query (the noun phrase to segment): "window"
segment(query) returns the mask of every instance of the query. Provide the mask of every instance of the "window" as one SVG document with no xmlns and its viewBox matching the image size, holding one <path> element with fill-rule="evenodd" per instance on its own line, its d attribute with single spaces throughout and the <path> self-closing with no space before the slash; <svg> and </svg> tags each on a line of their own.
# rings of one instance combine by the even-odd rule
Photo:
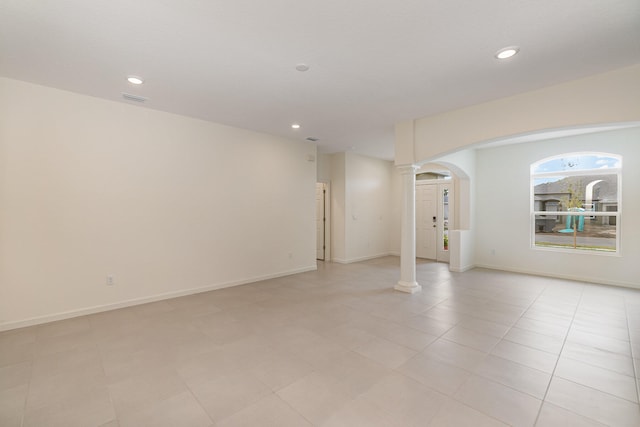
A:
<svg viewBox="0 0 640 427">
<path fill-rule="evenodd" d="M 443 250 L 448 252 L 449 248 L 449 188 L 442 188 L 442 214 L 443 220 L 442 224 L 443 230 L 442 229 L 443 241 Z"/>
<path fill-rule="evenodd" d="M 598 253 L 617 253 L 619 249 L 620 197 L 622 160 L 620 155 L 590 152 L 588 153 L 570 153 L 542 160 L 531 165 L 531 199 L 532 247 L 562 249 L 572 251 L 588 251 Z"/>
</svg>

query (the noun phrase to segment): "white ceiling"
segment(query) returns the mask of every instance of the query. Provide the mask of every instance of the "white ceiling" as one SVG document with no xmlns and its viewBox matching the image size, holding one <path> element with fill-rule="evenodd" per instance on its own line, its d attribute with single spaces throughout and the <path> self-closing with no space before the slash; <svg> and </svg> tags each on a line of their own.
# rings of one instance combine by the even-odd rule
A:
<svg viewBox="0 0 640 427">
<path fill-rule="evenodd" d="M 320 152 L 352 151 L 386 159 L 393 159 L 393 124 L 622 67 L 640 63 L 640 0 L 131 0 L 0 0 L 0 75 L 122 102 L 122 91 L 147 97 L 146 107 L 302 140 L 309 136 L 318 137 Z M 520 45 L 520 55 L 500 63 L 492 57 L 500 47 Z M 145 84 L 135 88 L 124 80 L 131 74 L 145 77 Z M 295 71 L 298 63 L 309 64 L 309 72 Z M 291 130 L 293 121 L 302 124 L 301 130 Z"/>
</svg>

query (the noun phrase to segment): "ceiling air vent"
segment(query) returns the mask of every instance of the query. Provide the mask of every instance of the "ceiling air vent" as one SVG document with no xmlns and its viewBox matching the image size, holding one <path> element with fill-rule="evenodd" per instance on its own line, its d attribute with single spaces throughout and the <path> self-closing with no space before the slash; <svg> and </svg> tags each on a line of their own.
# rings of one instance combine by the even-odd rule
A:
<svg viewBox="0 0 640 427">
<path fill-rule="evenodd" d="M 306 140 L 312 142 L 317 142 L 319 139 L 320 138 L 312 137 L 307 137 Z"/>
<path fill-rule="evenodd" d="M 142 103 L 146 101 L 148 99 L 147 98 L 140 96 L 135 95 L 127 93 L 122 93 L 122 97 L 127 100 L 130 101 L 138 102 Z"/>
</svg>

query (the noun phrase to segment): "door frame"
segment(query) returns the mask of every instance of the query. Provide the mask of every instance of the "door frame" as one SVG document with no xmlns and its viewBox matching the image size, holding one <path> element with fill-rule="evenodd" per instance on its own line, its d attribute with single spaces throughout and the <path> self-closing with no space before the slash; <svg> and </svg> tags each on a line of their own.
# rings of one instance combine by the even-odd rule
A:
<svg viewBox="0 0 640 427">
<path fill-rule="evenodd" d="M 436 216 L 435 255 L 434 261 L 439 262 L 449 263 L 451 250 L 450 241 L 448 250 L 446 252 L 440 243 L 444 240 L 444 224 L 443 217 L 444 203 L 442 191 L 445 187 L 449 189 L 448 202 L 449 209 L 448 216 L 448 229 L 450 232 L 453 228 L 455 209 L 454 203 L 455 197 L 455 182 L 453 179 L 449 180 L 435 180 L 430 180 L 416 181 L 416 189 L 418 186 L 431 185 L 436 187 Z M 416 246 L 419 240 L 416 237 Z M 417 203 L 415 208 L 418 209 Z"/>
<path fill-rule="evenodd" d="M 446 182 L 438 182 L 437 199 L 437 213 L 438 217 L 436 239 L 436 260 L 439 262 L 444 262 L 449 263 L 451 251 L 450 246 L 450 232 L 453 228 L 453 216 L 455 212 L 454 197 L 455 199 L 455 186 L 451 179 Z M 448 188 L 448 197 L 447 201 L 448 209 L 447 226 L 449 247 L 446 251 L 444 248 L 444 200 L 443 190 Z"/>
<path fill-rule="evenodd" d="M 331 254 L 331 201 L 330 182 L 326 181 L 317 181 L 316 185 L 321 183 L 324 187 L 324 216 L 325 220 L 324 225 L 324 261 L 327 262 L 332 261 Z"/>
<path fill-rule="evenodd" d="M 416 201 L 415 205 L 416 213 L 416 258 L 435 260 L 437 259 L 437 221 L 433 223 L 432 218 L 437 220 L 438 214 L 438 189 L 435 183 L 424 181 L 417 181 L 415 187 L 415 195 Z M 425 205 L 421 195 L 426 192 L 432 196 L 427 199 L 431 202 L 429 212 L 426 212 Z"/>
</svg>

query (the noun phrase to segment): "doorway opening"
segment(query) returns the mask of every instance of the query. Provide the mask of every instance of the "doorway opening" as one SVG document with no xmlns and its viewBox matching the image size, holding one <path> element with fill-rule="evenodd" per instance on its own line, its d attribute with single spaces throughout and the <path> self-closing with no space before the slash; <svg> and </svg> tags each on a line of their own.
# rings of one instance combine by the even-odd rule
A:
<svg viewBox="0 0 640 427">
<path fill-rule="evenodd" d="M 328 185 L 325 183 L 316 183 L 316 259 L 322 261 L 327 260 L 328 256 L 328 210 L 327 195 Z"/>
<path fill-rule="evenodd" d="M 416 257 L 448 263 L 450 259 L 449 244 L 449 230 L 450 222 L 453 218 L 453 192 L 454 186 L 451 180 L 431 179 L 417 179 L 416 185 Z"/>
</svg>

